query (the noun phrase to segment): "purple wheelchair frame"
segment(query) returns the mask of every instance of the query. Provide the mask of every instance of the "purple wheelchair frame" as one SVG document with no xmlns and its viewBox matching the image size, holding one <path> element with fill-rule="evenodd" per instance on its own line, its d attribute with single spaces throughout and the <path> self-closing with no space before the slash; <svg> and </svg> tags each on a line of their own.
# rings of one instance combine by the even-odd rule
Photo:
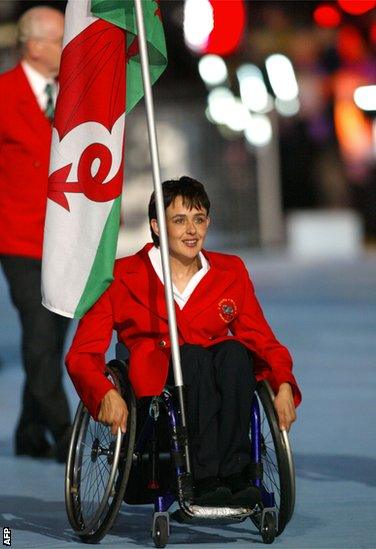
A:
<svg viewBox="0 0 376 549">
<path fill-rule="evenodd" d="M 167 413 L 170 432 L 172 434 L 170 442 L 170 451 L 172 456 L 177 455 L 182 455 L 185 444 L 180 443 L 177 435 L 179 425 L 178 414 L 171 393 L 165 389 L 162 393 L 160 397 L 154 397 L 162 401 Z M 256 394 L 255 394 L 252 401 L 251 418 L 251 430 L 252 434 L 251 445 L 251 451 L 252 463 L 257 466 L 262 470 L 262 445 L 261 422 L 260 406 Z M 156 418 L 149 414 L 136 443 L 134 451 L 137 454 L 143 452 L 147 443 L 152 437 L 155 426 Z M 256 475 L 253 481 L 255 486 L 260 489 L 263 507 L 267 508 L 271 508 L 275 507 L 275 498 L 273 492 L 268 492 L 263 484 L 261 475 Z M 165 513 L 177 499 L 174 493 L 166 493 L 156 497 L 154 504 L 154 513 Z M 175 473 L 178 479 L 186 474 L 188 468 L 184 465 L 175 465 Z M 178 498 L 180 506 L 184 510 L 184 503 Z"/>
</svg>

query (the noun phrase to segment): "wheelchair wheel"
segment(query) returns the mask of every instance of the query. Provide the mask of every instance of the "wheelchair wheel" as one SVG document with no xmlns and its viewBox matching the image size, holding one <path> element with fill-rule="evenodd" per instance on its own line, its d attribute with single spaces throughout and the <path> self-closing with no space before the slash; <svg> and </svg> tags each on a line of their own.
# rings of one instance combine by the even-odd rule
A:
<svg viewBox="0 0 376 549">
<path fill-rule="evenodd" d="M 272 544 L 274 541 L 276 534 L 276 523 L 274 515 L 270 513 L 267 513 L 264 518 L 264 523 L 261 532 L 263 543 L 268 544 Z"/>
<path fill-rule="evenodd" d="M 84 405 L 80 403 L 75 416 L 67 463 L 65 481 L 65 491 L 66 509 L 70 523 L 74 531 L 84 542 L 93 543 L 100 541 L 113 524 L 119 511 L 129 476 L 135 440 L 136 424 L 136 399 L 128 379 L 125 363 L 114 359 L 107 366 L 107 372 L 108 376 L 125 399 L 128 409 L 127 429 L 124 435 L 119 432 L 116 436 L 112 435 L 111 428 L 93 420 Z"/>
<path fill-rule="evenodd" d="M 269 384 L 265 381 L 260 381 L 257 386 L 257 397 L 260 405 L 261 423 L 261 452 L 263 468 L 263 484 L 266 490 L 274 493 L 278 520 L 278 527 L 276 535 L 280 535 L 291 518 L 294 510 L 295 502 L 295 472 L 292 454 L 287 434 L 279 429 L 277 416 L 273 404 L 274 394 Z M 259 521 L 256 515 L 252 520 L 259 527 Z"/>
<path fill-rule="evenodd" d="M 159 515 L 161 516 L 156 517 L 154 527 L 153 538 L 154 544 L 156 548 L 163 548 L 167 545 L 169 537 L 169 528 L 168 521 L 167 517 Z"/>
</svg>

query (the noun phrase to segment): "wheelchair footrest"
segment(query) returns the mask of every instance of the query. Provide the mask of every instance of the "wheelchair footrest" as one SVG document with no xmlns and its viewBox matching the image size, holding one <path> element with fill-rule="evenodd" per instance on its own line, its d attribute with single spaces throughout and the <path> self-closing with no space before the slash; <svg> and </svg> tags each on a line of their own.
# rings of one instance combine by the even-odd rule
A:
<svg viewBox="0 0 376 549">
<path fill-rule="evenodd" d="M 223 524 L 227 524 L 241 522 L 254 513 L 253 510 L 242 508 L 218 507 L 203 507 L 194 505 L 190 505 L 190 509 L 194 516 L 188 514 L 182 509 L 177 510 L 171 514 L 171 518 L 177 522 L 190 524 L 206 522 L 211 522 L 214 520 L 218 521 Z"/>
</svg>

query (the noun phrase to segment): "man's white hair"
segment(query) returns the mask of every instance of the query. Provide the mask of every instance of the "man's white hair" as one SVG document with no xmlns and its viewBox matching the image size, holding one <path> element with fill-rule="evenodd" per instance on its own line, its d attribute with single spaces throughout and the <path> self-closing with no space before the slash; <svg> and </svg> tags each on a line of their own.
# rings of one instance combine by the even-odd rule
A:
<svg viewBox="0 0 376 549">
<path fill-rule="evenodd" d="M 45 32 L 45 29 L 49 14 L 58 12 L 57 10 L 48 6 L 36 6 L 29 9 L 23 13 L 18 22 L 18 42 L 22 45 L 26 43 L 29 39 L 43 37 Z"/>
</svg>

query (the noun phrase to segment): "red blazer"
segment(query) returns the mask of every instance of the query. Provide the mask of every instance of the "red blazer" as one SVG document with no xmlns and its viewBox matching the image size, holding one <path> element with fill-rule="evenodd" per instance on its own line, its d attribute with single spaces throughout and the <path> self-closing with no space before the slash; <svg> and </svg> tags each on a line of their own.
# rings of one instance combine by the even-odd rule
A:
<svg viewBox="0 0 376 549">
<path fill-rule="evenodd" d="M 41 258 L 46 204 L 51 136 L 51 125 L 39 106 L 20 63 L 13 69 L 0 75 L 0 237 L 0 254 L 6 254 Z"/>
<path fill-rule="evenodd" d="M 114 281 L 96 303 L 81 320 L 66 360 L 67 368 L 78 393 L 93 417 L 97 417 L 100 403 L 106 392 L 114 386 L 102 375 L 105 367 L 105 353 L 109 346 L 114 328 L 117 332 L 119 341 L 123 341 L 130 351 L 130 378 L 137 397 L 156 395 L 161 393 L 167 377 L 170 355 L 170 342 L 164 293 L 164 289 L 149 260 L 148 252 L 152 244 L 147 244 L 138 254 L 115 261 Z M 254 353 L 256 379 L 268 379 L 276 392 L 282 382 L 289 382 L 292 386 L 296 406 L 300 403 L 301 395 L 292 372 L 292 361 L 288 350 L 276 340 L 263 315 L 247 271 L 241 259 L 232 255 L 203 251 L 210 264 L 210 269 L 197 286 L 183 309 L 175 306 L 178 328 L 179 344 L 190 343 L 208 347 L 221 341 L 234 337 L 245 345 Z"/>
</svg>

